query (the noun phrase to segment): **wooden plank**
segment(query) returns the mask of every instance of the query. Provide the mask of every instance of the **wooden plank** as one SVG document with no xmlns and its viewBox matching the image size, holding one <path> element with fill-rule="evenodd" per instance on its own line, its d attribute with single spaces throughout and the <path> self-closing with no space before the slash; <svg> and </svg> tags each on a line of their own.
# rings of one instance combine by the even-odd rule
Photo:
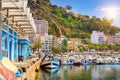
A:
<svg viewBox="0 0 120 80">
<path fill-rule="evenodd" d="M 2 55 L 2 49 L 1 44 L 2 46 L 1 42 L 2 44 L 2 34 L 1 36 L 2 32 L 2 12 L 1 14 L 2 10 L 2 0 L 0 0 L 0 55 Z"/>
<path fill-rule="evenodd" d="M 29 22 L 29 20 L 25 19 L 27 20 L 23 19 L 18 19 L 20 20 L 13 20 L 16 22 Z"/>
<path fill-rule="evenodd" d="M 19 26 L 31 26 L 31 24 L 17 24 L 18 27 Z M 9 23 L 11 24 L 8 25 L 16 25 L 16 24 Z"/>
<path fill-rule="evenodd" d="M 31 26 L 31 24 L 18 24 L 18 26 Z"/>
<path fill-rule="evenodd" d="M 21 14 L 19 15 L 9 15 L 9 17 L 16 16 L 21 16 L 19 17 L 24 16 L 28 16 L 26 15 Z"/>
<path fill-rule="evenodd" d="M 2 10 L 11 9 L 24 9 L 21 7 L 17 8 L 19 7 L 3 7 Z"/>
<path fill-rule="evenodd" d="M 21 27 L 24 29 L 32 29 L 32 27 Z"/>
<path fill-rule="evenodd" d="M 27 32 L 32 31 L 34 30 L 25 30 Z"/>
</svg>

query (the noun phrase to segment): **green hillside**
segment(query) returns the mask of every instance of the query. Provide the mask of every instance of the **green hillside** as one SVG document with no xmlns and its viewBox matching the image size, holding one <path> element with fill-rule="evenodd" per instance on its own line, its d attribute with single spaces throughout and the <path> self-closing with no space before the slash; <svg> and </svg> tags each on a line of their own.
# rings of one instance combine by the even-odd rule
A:
<svg viewBox="0 0 120 80">
<path fill-rule="evenodd" d="M 71 11 L 72 7 L 68 5 L 68 6 L 65 7 L 67 8 L 59 7 L 56 5 L 52 5 L 49 0 L 29 0 L 29 5 L 31 9 L 31 11 L 33 14 L 34 18 L 37 18 L 47 20 L 49 23 L 49 34 L 55 35 L 57 36 L 64 35 L 68 37 L 73 37 L 84 38 L 88 38 L 90 37 L 90 33 L 94 30 L 100 31 L 104 31 L 106 35 L 107 34 L 111 34 L 111 35 L 115 33 L 120 31 L 120 28 L 117 27 L 112 25 L 111 24 L 113 20 L 109 20 L 106 18 L 101 19 L 96 17 L 97 16 L 93 16 L 91 19 L 88 15 L 75 14 L 75 13 Z M 67 12 L 68 11 L 70 12 Z"/>
</svg>

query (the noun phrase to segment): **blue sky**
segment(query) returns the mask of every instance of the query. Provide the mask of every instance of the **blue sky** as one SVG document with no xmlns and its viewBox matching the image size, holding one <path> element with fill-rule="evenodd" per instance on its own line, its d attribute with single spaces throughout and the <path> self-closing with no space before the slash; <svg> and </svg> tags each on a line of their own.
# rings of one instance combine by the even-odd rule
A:
<svg viewBox="0 0 120 80">
<path fill-rule="evenodd" d="M 100 18 L 106 17 L 110 19 L 114 19 L 113 25 L 119 26 L 120 28 L 120 0 L 50 0 L 52 4 L 53 4 L 64 7 L 67 5 L 73 6 L 72 7 L 73 11 L 77 13 L 85 15 L 89 15 L 90 17 L 92 16 L 96 16 Z"/>
</svg>

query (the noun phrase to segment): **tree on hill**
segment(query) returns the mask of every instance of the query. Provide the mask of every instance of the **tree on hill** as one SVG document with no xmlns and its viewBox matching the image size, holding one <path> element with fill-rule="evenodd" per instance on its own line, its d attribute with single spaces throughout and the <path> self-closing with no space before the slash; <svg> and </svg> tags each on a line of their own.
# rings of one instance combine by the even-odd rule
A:
<svg viewBox="0 0 120 80">
<path fill-rule="evenodd" d="M 59 53 L 61 49 L 61 47 L 59 46 L 52 46 L 52 51 L 55 53 Z"/>
<path fill-rule="evenodd" d="M 40 4 L 42 1 L 43 0 L 36 0 L 36 3 Z"/>
<path fill-rule="evenodd" d="M 42 47 L 41 44 L 42 43 L 36 42 L 34 44 L 30 46 L 31 50 L 32 52 L 33 50 L 33 54 L 35 50 L 36 50 L 40 51 L 38 50 Z"/>
<path fill-rule="evenodd" d="M 72 7 L 69 5 L 67 5 L 66 8 L 68 10 L 72 10 Z"/>
<path fill-rule="evenodd" d="M 37 1 L 35 4 L 34 0 L 28 0 L 30 8 L 31 8 L 31 12 L 32 12 L 34 17 L 36 18 L 40 18 L 48 21 L 49 23 L 49 32 L 48 30 L 49 34 L 51 34 L 57 36 L 64 35 L 68 37 L 75 38 L 89 38 L 91 33 L 93 30 L 102 31 L 106 34 L 110 34 L 114 35 L 116 33 L 120 31 L 120 28 L 116 26 L 114 26 L 111 24 L 112 20 L 109 20 L 106 18 L 101 19 L 96 17 L 97 16 L 93 16 L 91 19 L 89 16 L 85 15 L 77 14 L 73 14 L 75 13 L 71 11 L 72 9 L 73 8 L 69 5 L 66 6 L 66 8 L 59 7 L 56 5 L 51 5 L 50 0 L 35 0 Z M 68 11 L 70 12 L 67 12 Z"/>
</svg>

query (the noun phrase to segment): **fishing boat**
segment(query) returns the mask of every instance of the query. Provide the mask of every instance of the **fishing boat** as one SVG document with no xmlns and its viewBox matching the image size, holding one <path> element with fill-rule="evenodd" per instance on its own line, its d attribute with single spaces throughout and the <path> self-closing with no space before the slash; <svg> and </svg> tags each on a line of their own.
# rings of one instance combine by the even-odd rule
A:
<svg viewBox="0 0 120 80">
<path fill-rule="evenodd" d="M 74 62 L 74 66 L 79 66 L 83 64 L 80 62 Z"/>
<path fill-rule="evenodd" d="M 98 59 L 97 57 L 97 61 L 96 64 L 99 65 L 104 65 L 105 64 L 104 59 L 103 57 L 99 57 Z"/>
<path fill-rule="evenodd" d="M 69 59 L 68 62 L 69 65 L 73 65 L 74 64 L 74 60 L 73 59 Z"/>
<path fill-rule="evenodd" d="M 91 59 L 93 60 L 89 60 L 89 64 L 92 65 L 93 65 L 97 64 L 97 60 L 95 59 Z"/>
<path fill-rule="evenodd" d="M 82 63 L 84 65 L 88 65 L 89 63 L 89 61 L 87 60 L 83 60 Z"/>
<path fill-rule="evenodd" d="M 74 64 L 74 66 L 78 66 L 82 65 L 81 59 L 75 59 Z"/>
<path fill-rule="evenodd" d="M 41 69 L 42 68 L 46 68 L 51 69 L 58 68 L 60 65 L 60 60 L 57 59 L 52 56 L 48 55 L 45 55 L 42 60 L 40 64 Z"/>
</svg>

